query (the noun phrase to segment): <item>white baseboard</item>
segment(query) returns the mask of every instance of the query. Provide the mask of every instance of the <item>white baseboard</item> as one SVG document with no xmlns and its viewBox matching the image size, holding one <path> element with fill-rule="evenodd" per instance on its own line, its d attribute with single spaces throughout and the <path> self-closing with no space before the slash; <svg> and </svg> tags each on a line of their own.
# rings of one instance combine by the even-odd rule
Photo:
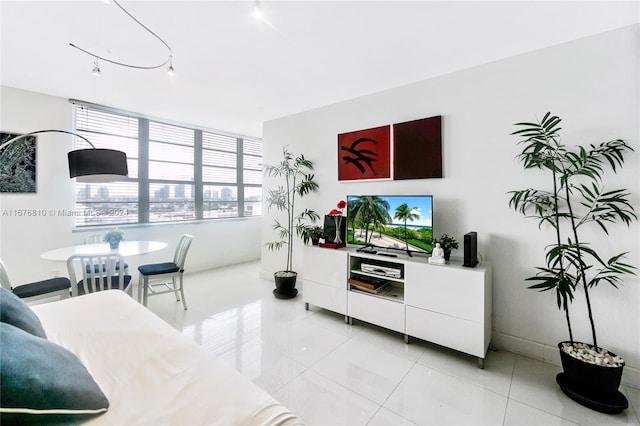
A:
<svg viewBox="0 0 640 426">
<path fill-rule="evenodd" d="M 491 345 L 504 350 L 560 366 L 561 364 L 558 346 L 551 346 L 504 334 L 493 331 Z M 633 388 L 640 389 L 640 369 L 626 365 L 623 371 L 622 384 Z"/>
</svg>

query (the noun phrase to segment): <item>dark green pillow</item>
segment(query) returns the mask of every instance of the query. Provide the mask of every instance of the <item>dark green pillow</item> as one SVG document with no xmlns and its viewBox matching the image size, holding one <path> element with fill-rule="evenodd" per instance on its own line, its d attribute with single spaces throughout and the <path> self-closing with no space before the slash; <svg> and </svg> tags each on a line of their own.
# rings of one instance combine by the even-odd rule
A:
<svg viewBox="0 0 640 426">
<path fill-rule="evenodd" d="M 3 424 L 41 423 L 46 421 L 67 422 L 104 413 L 109 408 L 109 401 L 88 371 L 76 356 L 65 348 L 47 340 L 37 337 L 9 324 L 0 323 L 0 418 Z"/>
<path fill-rule="evenodd" d="M 46 339 L 46 334 L 39 319 L 27 304 L 21 299 L 10 291 L 0 287 L 0 322 L 10 324 L 31 334 Z"/>
</svg>

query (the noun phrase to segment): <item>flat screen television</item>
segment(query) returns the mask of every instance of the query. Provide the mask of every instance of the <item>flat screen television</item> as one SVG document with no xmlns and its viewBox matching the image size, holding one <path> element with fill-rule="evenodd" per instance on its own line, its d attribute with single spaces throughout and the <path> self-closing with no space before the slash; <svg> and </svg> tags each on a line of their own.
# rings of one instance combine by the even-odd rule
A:
<svg viewBox="0 0 640 426">
<path fill-rule="evenodd" d="M 362 245 L 361 250 L 376 250 L 380 249 L 405 251 L 410 255 L 414 253 L 430 254 L 432 250 L 433 232 L 433 197 L 429 195 L 347 195 L 347 243 L 351 245 Z"/>
</svg>

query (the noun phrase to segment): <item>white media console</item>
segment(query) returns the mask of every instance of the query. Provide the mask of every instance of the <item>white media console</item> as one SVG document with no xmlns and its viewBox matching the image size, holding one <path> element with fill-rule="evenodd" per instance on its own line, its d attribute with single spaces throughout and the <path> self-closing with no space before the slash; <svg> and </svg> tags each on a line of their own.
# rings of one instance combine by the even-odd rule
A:
<svg viewBox="0 0 640 426">
<path fill-rule="evenodd" d="M 407 344 L 411 336 L 476 356 L 480 368 L 484 368 L 484 359 L 491 339 L 492 289 L 491 265 L 483 262 L 472 268 L 463 267 L 461 262 L 454 259 L 444 265 L 428 264 L 427 257 L 419 255 L 412 257 L 402 254 L 392 257 L 359 252 L 354 248 L 331 249 L 305 245 L 301 278 L 304 285 L 303 298 L 307 310 L 311 304 L 345 315 L 345 321 L 352 324 L 354 318 L 402 333 Z"/>
</svg>

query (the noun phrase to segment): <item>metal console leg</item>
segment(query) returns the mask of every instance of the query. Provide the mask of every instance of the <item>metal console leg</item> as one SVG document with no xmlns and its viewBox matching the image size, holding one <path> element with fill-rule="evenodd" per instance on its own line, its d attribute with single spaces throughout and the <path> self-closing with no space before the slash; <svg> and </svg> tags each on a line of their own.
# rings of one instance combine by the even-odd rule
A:
<svg viewBox="0 0 640 426">
<path fill-rule="evenodd" d="M 308 312 L 309 308 L 309 303 L 307 302 L 305 302 L 305 310 L 307 310 Z"/>
<path fill-rule="evenodd" d="M 484 358 L 478 358 L 478 368 L 483 369 L 484 369 Z"/>
</svg>

